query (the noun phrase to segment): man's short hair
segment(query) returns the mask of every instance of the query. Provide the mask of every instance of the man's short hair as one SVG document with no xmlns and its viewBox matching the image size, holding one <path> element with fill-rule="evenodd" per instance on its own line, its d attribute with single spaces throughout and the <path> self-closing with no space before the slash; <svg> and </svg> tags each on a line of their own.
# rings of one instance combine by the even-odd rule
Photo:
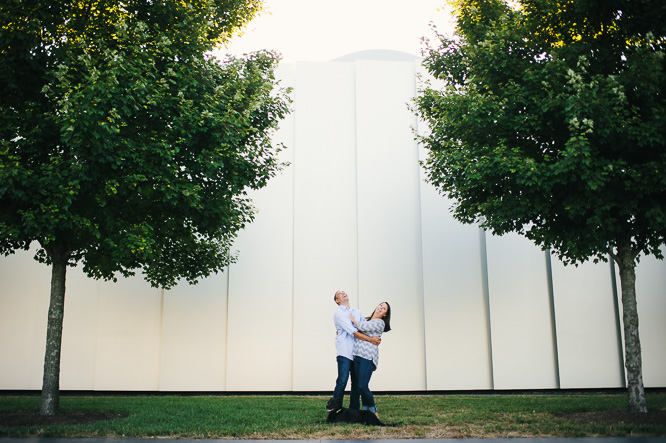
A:
<svg viewBox="0 0 666 443">
<path fill-rule="evenodd" d="M 344 292 L 341 290 L 339 290 L 335 292 L 334 297 L 334 302 L 337 304 L 339 304 L 337 298 L 339 293 Z"/>
</svg>

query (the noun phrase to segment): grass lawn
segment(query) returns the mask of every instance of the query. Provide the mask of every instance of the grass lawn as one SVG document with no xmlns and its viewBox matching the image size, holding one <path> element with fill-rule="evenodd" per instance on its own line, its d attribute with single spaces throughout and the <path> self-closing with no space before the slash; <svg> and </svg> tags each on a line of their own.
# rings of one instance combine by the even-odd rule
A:
<svg viewBox="0 0 666 443">
<path fill-rule="evenodd" d="M 232 396 L 61 396 L 61 415 L 50 421 L 38 416 L 40 397 L 0 395 L 0 437 L 126 437 L 139 438 L 162 437 L 188 438 L 285 439 L 375 439 L 456 438 L 559 437 L 625 436 L 666 436 L 666 393 L 656 392 L 647 394 L 648 415 L 635 417 L 627 413 L 627 394 L 611 394 L 459 395 L 377 395 L 376 400 L 381 420 L 393 426 L 379 428 L 361 425 L 327 424 L 325 407 L 327 396 Z"/>
</svg>

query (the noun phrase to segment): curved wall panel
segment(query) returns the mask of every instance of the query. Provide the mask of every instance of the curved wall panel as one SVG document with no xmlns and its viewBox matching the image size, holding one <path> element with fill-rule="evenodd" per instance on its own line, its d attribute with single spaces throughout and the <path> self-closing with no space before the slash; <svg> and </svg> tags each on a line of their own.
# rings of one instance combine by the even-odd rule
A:
<svg viewBox="0 0 666 443">
<path fill-rule="evenodd" d="M 408 109 L 409 99 L 416 94 L 418 61 L 361 59 L 346 56 L 345 61 L 299 63 L 281 66 L 277 73 L 284 86 L 294 87 L 293 113 L 283 121 L 275 139 L 288 148 L 280 154 L 290 165 L 264 189 L 250 194 L 258 211 L 256 218 L 237 238 L 238 261 L 229 269 L 194 286 L 181 285 L 167 292 L 152 288 L 139 277 L 112 283 L 89 280 L 77 268 L 68 271 L 60 387 L 70 390 L 215 391 L 332 391 L 336 375 L 333 293 L 340 288 L 348 292 L 352 305 L 369 315 L 378 303 L 388 301 L 393 309 L 392 330 L 382 338 L 379 367 L 370 384 L 375 391 L 461 390 L 624 387 L 620 324 L 614 275 L 608 263 L 566 267 L 517 234 L 495 237 L 474 226 L 457 223 L 449 212 L 451 203 L 424 182 L 418 160 L 424 158 L 413 133 L 426 130 Z M 50 271 L 33 261 L 31 251 L 0 259 L 0 390 L 41 389 Z M 666 387 L 666 322 L 666 264 L 649 257 L 640 261 L 637 284 L 645 382 L 648 387 Z"/>
</svg>

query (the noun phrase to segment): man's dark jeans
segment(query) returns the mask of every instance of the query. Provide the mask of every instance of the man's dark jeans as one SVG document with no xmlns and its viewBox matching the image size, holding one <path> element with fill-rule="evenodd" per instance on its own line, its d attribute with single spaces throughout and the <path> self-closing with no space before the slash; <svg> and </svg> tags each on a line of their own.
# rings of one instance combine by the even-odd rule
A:
<svg viewBox="0 0 666 443">
<path fill-rule="evenodd" d="M 355 373 L 353 361 L 341 356 L 337 356 L 338 376 L 336 381 L 336 385 L 334 390 L 333 397 L 343 399 L 345 389 L 350 375 L 351 373 L 351 388 L 349 409 L 360 409 L 360 392 L 357 385 L 358 385 Z"/>
</svg>

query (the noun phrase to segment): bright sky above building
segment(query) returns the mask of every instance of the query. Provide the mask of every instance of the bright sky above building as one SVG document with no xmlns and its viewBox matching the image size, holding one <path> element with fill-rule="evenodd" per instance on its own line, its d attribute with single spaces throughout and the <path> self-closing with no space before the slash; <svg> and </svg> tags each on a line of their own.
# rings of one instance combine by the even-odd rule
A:
<svg viewBox="0 0 666 443">
<path fill-rule="evenodd" d="M 328 61 L 353 52 L 372 49 L 386 49 L 402 51 L 415 55 L 420 55 L 422 37 L 433 38 L 434 34 L 428 24 L 434 23 L 440 33 L 451 34 L 453 28 L 450 10 L 445 0 L 300 0 L 264 0 L 265 11 L 248 25 L 242 36 L 235 37 L 221 53 L 237 55 L 262 49 L 274 50 L 281 53 L 285 62 L 308 61 Z"/>
</svg>

